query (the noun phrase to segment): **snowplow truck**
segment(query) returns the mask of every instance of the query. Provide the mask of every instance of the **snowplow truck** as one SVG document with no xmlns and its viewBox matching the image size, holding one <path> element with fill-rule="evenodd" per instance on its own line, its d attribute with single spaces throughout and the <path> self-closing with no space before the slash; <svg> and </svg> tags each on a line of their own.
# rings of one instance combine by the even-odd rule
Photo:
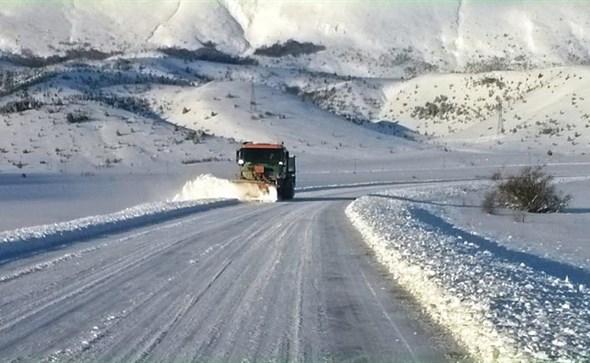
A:
<svg viewBox="0 0 590 363">
<path fill-rule="evenodd" d="M 296 170 L 295 157 L 290 155 L 288 151 L 283 144 L 256 143 L 250 142 L 244 142 L 237 151 L 236 155 L 236 159 L 240 169 L 239 174 L 238 182 L 245 183 L 255 183 L 263 191 L 272 186 L 276 188 L 278 198 L 282 200 L 288 200 L 294 197 L 296 181 Z"/>
</svg>

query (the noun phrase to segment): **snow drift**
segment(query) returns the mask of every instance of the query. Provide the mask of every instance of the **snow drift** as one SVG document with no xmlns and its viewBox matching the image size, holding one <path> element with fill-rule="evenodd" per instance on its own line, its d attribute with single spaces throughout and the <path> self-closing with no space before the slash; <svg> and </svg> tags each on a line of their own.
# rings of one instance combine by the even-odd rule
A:
<svg viewBox="0 0 590 363">
<path fill-rule="evenodd" d="M 269 185 L 268 192 L 261 190 L 257 185 L 247 183 L 239 184 L 226 179 L 221 179 L 208 174 L 204 174 L 199 176 L 193 180 L 186 183 L 179 194 L 174 197 L 172 201 L 208 200 L 206 199 L 234 199 L 242 201 L 277 202 L 277 189 Z"/>
<path fill-rule="evenodd" d="M 349 205 L 345 212 L 378 258 L 389 270 L 400 284 L 414 295 L 432 317 L 451 332 L 477 360 L 484 362 L 560 361 L 565 362 L 587 361 L 589 357 L 590 329 L 590 303 L 588 285 L 555 276 L 536 265 L 524 254 L 506 252 L 478 236 L 467 233 L 446 224 L 436 214 L 436 209 L 430 204 L 416 201 L 427 200 L 433 191 L 426 189 L 395 191 L 360 198 Z"/>
<path fill-rule="evenodd" d="M 0 233 L 0 261 L 21 254 L 53 247 L 92 237 L 100 234 L 118 232 L 152 223 L 160 222 L 185 215 L 218 207 L 233 205 L 237 203 L 236 199 L 232 200 L 209 199 L 197 201 L 158 202 L 148 203 L 125 209 L 119 212 L 102 215 L 86 217 L 59 223 L 21 228 Z"/>
</svg>

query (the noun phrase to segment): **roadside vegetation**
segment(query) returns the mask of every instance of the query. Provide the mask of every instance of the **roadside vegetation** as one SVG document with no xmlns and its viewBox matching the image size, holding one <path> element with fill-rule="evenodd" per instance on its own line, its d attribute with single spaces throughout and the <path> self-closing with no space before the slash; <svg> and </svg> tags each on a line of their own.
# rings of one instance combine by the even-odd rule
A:
<svg viewBox="0 0 590 363">
<path fill-rule="evenodd" d="M 557 190 L 553 182 L 553 176 L 545 172 L 541 166 L 535 167 L 525 167 L 516 175 L 503 177 L 501 173 L 494 174 L 493 178 L 497 183 L 492 190 L 486 194 L 482 203 L 482 209 L 489 214 L 494 214 L 497 208 L 507 208 L 524 212 L 535 213 L 553 213 L 562 211 L 568 205 L 571 200 L 571 196 L 563 194 Z"/>
</svg>

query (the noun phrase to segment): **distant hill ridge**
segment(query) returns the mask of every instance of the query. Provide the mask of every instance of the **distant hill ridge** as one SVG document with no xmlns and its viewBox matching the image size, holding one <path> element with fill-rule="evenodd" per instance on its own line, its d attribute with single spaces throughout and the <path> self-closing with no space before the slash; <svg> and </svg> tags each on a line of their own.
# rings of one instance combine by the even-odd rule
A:
<svg viewBox="0 0 590 363">
<path fill-rule="evenodd" d="M 355 76 L 397 77 L 429 72 L 482 71 L 590 64 L 590 1 L 546 1 L 542 0 L 484 1 L 467 0 L 423 1 L 396 0 L 360 1 L 201 0 L 139 0 L 135 1 L 105 0 L 3 0 L 0 9 L 0 50 L 6 53 L 27 54 L 46 57 L 77 49 L 90 49 L 106 53 L 143 51 L 164 48 L 196 49 L 207 47 L 232 56 L 253 57 L 263 62 L 283 63 L 288 66 Z"/>
</svg>

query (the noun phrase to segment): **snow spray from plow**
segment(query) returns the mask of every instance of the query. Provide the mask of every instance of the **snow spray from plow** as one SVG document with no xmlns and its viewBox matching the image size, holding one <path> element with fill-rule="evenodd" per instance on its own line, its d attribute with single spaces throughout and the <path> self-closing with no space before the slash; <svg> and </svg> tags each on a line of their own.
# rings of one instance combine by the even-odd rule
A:
<svg viewBox="0 0 590 363">
<path fill-rule="evenodd" d="M 261 189 L 259 185 L 252 183 L 231 182 L 230 180 L 218 178 L 208 174 L 199 175 L 199 176 L 193 180 L 185 183 L 180 193 L 173 198 L 173 201 L 181 201 L 211 199 L 237 199 L 241 201 L 277 202 L 277 189 L 273 186 L 268 186 Z"/>
</svg>

